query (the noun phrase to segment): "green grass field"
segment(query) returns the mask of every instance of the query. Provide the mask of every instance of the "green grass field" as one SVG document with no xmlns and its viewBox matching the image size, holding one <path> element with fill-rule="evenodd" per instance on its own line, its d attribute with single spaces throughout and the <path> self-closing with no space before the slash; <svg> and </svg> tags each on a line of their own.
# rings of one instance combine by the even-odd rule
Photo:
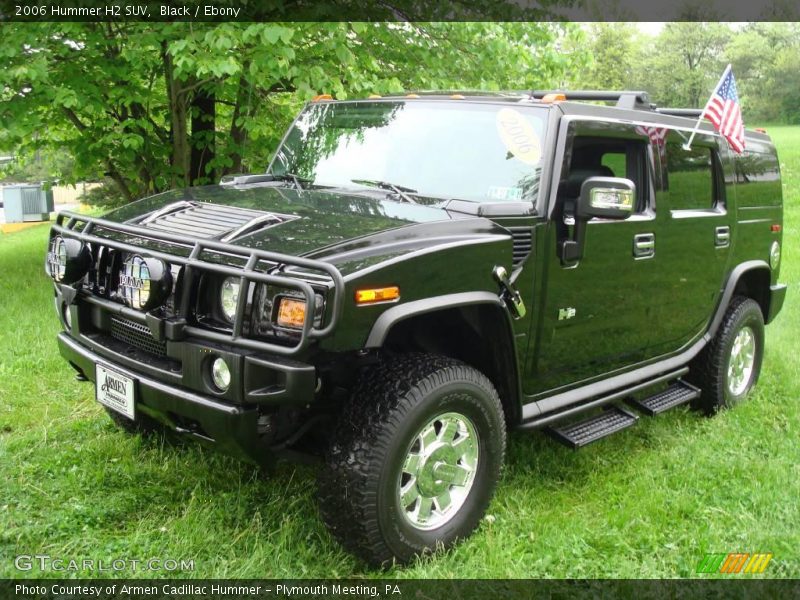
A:
<svg viewBox="0 0 800 600">
<path fill-rule="evenodd" d="M 710 420 L 681 408 L 655 419 L 641 419 L 637 427 L 575 453 L 538 434 L 511 434 L 506 468 L 488 516 L 471 539 L 447 554 L 389 571 L 390 576 L 420 578 L 447 577 L 594 577 L 667 578 L 692 576 L 704 552 L 772 552 L 775 556 L 764 577 L 800 577 L 800 387 L 799 246 L 795 243 L 800 225 L 800 128 L 771 127 L 783 164 L 785 215 L 782 281 L 791 284 L 784 311 L 768 331 L 765 365 L 758 388 L 749 402 Z M 170 437 L 129 437 L 116 429 L 95 401 L 92 386 L 75 382 L 72 371 L 58 355 L 54 338 L 59 328 L 52 304 L 52 292 L 42 267 L 48 227 L 0 236 L 0 527 L 0 577 L 59 576 L 59 572 L 17 572 L 12 561 L 17 554 L 42 554 L 68 559 L 153 558 L 194 560 L 195 571 L 166 572 L 120 571 L 116 576 L 241 577 L 374 577 L 382 574 L 369 570 L 336 546 L 318 517 L 314 495 L 315 473 L 312 467 L 283 464 L 269 477 L 248 465 L 190 444 L 175 443 Z M 80 573 L 83 577 L 116 573 Z"/>
</svg>

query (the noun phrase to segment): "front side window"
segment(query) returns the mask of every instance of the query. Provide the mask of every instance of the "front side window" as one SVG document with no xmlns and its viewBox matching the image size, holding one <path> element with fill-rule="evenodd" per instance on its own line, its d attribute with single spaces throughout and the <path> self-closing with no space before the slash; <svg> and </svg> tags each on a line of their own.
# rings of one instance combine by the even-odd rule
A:
<svg viewBox="0 0 800 600">
<path fill-rule="evenodd" d="M 514 105 L 481 104 L 464 101 L 420 101 L 388 101 L 325 103 L 311 105 L 298 119 L 272 162 L 271 171 L 276 174 L 292 173 L 307 180 L 313 185 L 360 190 L 370 186 L 357 181 L 387 182 L 427 198 L 443 200 L 456 199 L 478 202 L 535 202 L 538 194 L 547 109 Z"/>
<path fill-rule="evenodd" d="M 573 216 L 583 183 L 590 177 L 613 177 L 630 179 L 636 186 L 636 213 L 643 213 L 647 211 L 649 189 L 646 165 L 646 146 L 641 140 L 629 140 L 618 138 L 607 138 L 592 136 L 577 136 L 574 140 L 558 190 L 558 200 L 562 205 L 565 216 Z"/>
</svg>

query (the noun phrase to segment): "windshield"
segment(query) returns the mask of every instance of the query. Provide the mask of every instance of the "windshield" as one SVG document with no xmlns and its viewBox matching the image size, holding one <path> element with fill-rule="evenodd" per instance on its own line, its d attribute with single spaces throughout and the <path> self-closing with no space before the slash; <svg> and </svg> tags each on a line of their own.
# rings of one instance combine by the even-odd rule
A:
<svg viewBox="0 0 800 600">
<path fill-rule="evenodd" d="M 539 107 L 415 100 L 409 102 L 397 101 L 325 103 L 312 105 L 302 113 L 290 131 L 272 163 L 271 172 L 277 175 L 289 173 L 306 179 L 313 185 L 361 189 L 403 190 L 425 197 L 486 202 L 535 201 L 541 170 L 542 144 L 545 126 L 545 111 Z"/>
</svg>

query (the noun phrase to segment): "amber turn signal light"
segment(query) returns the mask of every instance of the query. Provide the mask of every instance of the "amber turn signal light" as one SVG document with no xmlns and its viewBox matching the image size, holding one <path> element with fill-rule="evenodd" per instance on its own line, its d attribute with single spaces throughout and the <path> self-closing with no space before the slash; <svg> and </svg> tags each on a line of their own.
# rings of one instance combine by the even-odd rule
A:
<svg viewBox="0 0 800 600">
<path fill-rule="evenodd" d="M 396 300 L 400 297 L 400 291 L 398 286 L 391 286 L 389 287 L 357 290 L 355 293 L 355 300 L 357 304 L 366 304 Z"/>
<path fill-rule="evenodd" d="M 292 328 L 302 329 L 305 321 L 306 309 L 306 300 L 288 297 L 284 297 L 279 300 L 276 322 L 278 326 Z"/>
</svg>

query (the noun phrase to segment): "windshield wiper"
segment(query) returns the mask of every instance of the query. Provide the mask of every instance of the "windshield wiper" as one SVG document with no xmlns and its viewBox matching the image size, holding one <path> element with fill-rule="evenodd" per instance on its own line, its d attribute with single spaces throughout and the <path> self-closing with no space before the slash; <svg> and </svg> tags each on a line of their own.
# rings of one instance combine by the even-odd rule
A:
<svg viewBox="0 0 800 600">
<path fill-rule="evenodd" d="M 394 184 L 390 182 L 366 179 L 351 179 L 352 182 L 362 185 L 370 186 L 391 191 L 399 196 L 408 203 L 417 204 L 415 200 L 411 198 L 408 194 L 416 194 L 418 190 Z"/>
<path fill-rule="evenodd" d="M 294 186 L 298 191 L 302 193 L 305 189 L 301 183 L 302 182 L 308 183 L 312 183 L 313 179 L 302 177 L 290 172 L 279 174 L 271 174 L 274 180 L 279 181 L 283 181 L 292 182 Z"/>
</svg>

